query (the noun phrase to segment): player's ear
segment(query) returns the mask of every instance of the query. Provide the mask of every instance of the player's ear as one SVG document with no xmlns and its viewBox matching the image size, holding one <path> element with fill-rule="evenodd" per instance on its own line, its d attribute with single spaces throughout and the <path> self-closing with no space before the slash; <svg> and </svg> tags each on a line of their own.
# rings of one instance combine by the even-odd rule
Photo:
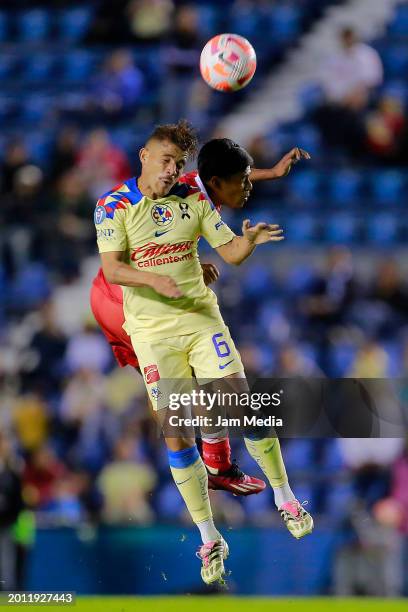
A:
<svg viewBox="0 0 408 612">
<path fill-rule="evenodd" d="M 139 154 L 139 158 L 142 164 L 146 162 L 148 157 L 148 149 L 145 147 L 144 147 L 140 149 Z"/>
<path fill-rule="evenodd" d="M 210 178 L 206 183 L 211 189 L 216 191 L 220 190 L 222 186 L 221 183 L 221 179 L 218 177 L 214 176 Z"/>
</svg>

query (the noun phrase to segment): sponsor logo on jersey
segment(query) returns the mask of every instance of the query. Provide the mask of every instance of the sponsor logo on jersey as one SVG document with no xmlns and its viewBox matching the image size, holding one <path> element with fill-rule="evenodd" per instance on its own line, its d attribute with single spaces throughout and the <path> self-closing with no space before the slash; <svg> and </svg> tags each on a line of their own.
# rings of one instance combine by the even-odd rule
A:
<svg viewBox="0 0 408 612">
<path fill-rule="evenodd" d="M 173 244 L 169 243 L 161 245 L 154 242 L 149 242 L 146 244 L 136 248 L 131 255 L 131 261 L 137 261 L 141 259 L 149 259 L 159 257 L 159 256 L 183 253 L 190 251 L 194 241 L 185 241 Z"/>
<path fill-rule="evenodd" d="M 222 221 L 220 221 L 215 224 L 215 229 L 217 230 L 222 226 L 224 225 L 224 222 Z"/>
<path fill-rule="evenodd" d="M 170 224 L 174 220 L 174 215 L 173 211 L 169 205 L 165 204 L 155 204 L 151 210 L 151 215 L 154 222 L 160 227 L 164 227 Z"/>
<path fill-rule="evenodd" d="M 96 225 L 98 225 L 102 223 L 106 217 L 106 211 L 104 207 L 102 206 L 98 206 L 95 208 L 94 215 L 94 221 Z"/>
<path fill-rule="evenodd" d="M 144 368 L 144 373 L 145 379 L 147 384 L 151 384 L 160 380 L 160 376 L 159 374 L 158 367 L 156 364 L 152 364 L 145 367 Z"/>
<path fill-rule="evenodd" d="M 158 400 L 162 395 L 162 394 L 158 387 L 152 387 L 150 390 L 151 394 L 153 398 L 153 399 Z"/>
</svg>

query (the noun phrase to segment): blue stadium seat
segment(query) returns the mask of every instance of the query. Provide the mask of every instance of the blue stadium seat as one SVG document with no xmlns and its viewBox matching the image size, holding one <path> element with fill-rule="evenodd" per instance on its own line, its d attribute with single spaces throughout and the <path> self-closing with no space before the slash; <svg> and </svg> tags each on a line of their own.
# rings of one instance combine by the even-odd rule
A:
<svg viewBox="0 0 408 612">
<path fill-rule="evenodd" d="M 321 202 L 321 178 L 319 173 L 313 170 L 297 170 L 296 172 L 290 175 L 287 183 L 288 191 L 288 195 L 291 202 L 299 204 L 305 207 L 317 205 L 316 204 Z"/>
<path fill-rule="evenodd" d="M 359 198 L 362 181 L 362 177 L 361 173 L 351 170 L 337 170 L 330 175 L 328 182 L 328 205 L 333 204 L 346 207 L 355 204 Z"/>
<path fill-rule="evenodd" d="M 312 440 L 302 439 L 292 439 L 284 444 L 283 451 L 286 466 L 289 472 L 292 470 L 304 470 L 305 466 L 312 467 L 314 462 L 313 455 L 313 444 Z"/>
<path fill-rule="evenodd" d="M 27 95 L 22 102 L 21 116 L 21 120 L 28 123 L 34 122 L 37 123 L 43 121 L 53 110 L 52 98 L 48 95 L 41 94 L 37 94 Z"/>
<path fill-rule="evenodd" d="M 83 82 L 91 76 L 95 61 L 93 55 L 86 51 L 75 50 L 75 51 L 66 54 L 62 59 L 61 75 L 64 80 L 71 83 L 76 82 Z"/>
<path fill-rule="evenodd" d="M 10 79 L 16 76 L 16 73 L 18 69 L 19 63 L 19 59 L 16 54 L 8 53 L 0 53 L 0 80 Z"/>
<path fill-rule="evenodd" d="M 374 203 L 381 206 L 386 205 L 404 205 L 405 189 L 405 184 L 403 172 L 396 170 L 380 170 L 373 173 L 371 177 L 371 185 L 372 195 Z"/>
<path fill-rule="evenodd" d="M 316 239 L 317 231 L 317 222 L 313 215 L 299 214 L 295 214 L 285 222 L 284 227 L 286 239 L 288 243 L 292 244 L 309 242 Z"/>
<path fill-rule="evenodd" d="M 293 144 L 308 151 L 313 157 L 318 156 L 321 152 L 322 146 L 320 133 L 314 126 L 307 124 L 303 124 L 295 131 Z"/>
<path fill-rule="evenodd" d="M 326 444 L 322 465 L 323 468 L 331 472 L 335 472 L 339 473 L 345 466 L 344 460 L 341 452 L 338 440 L 334 439 L 329 439 Z"/>
<path fill-rule="evenodd" d="M 9 36 L 9 17 L 8 13 L 4 11 L 0 11 L 0 42 L 4 42 L 8 40 Z"/>
<path fill-rule="evenodd" d="M 326 240 L 335 243 L 350 243 L 357 238 L 358 224 L 355 216 L 342 213 L 332 215 L 326 219 L 324 233 Z"/>
<path fill-rule="evenodd" d="M 231 11 L 229 21 L 229 31 L 233 32 L 252 40 L 256 37 L 260 26 L 260 17 L 259 13 L 254 6 L 248 5 L 234 5 Z"/>
<path fill-rule="evenodd" d="M 48 161 L 52 146 L 52 138 L 48 133 L 41 131 L 27 132 L 25 135 L 24 141 L 31 159 L 38 164 L 43 165 Z"/>
<path fill-rule="evenodd" d="M 367 233 L 368 240 L 373 243 L 378 247 L 384 244 L 392 244 L 396 242 L 399 228 L 397 216 L 390 213 L 378 213 L 370 216 L 368 220 Z"/>
<path fill-rule="evenodd" d="M 347 516 L 350 510 L 351 505 L 354 498 L 354 491 L 350 482 L 340 482 L 332 481 L 328 490 L 325 512 L 330 513 L 331 516 L 340 520 Z"/>
<path fill-rule="evenodd" d="M 388 31 L 391 36 L 408 36 L 408 6 L 401 5 L 396 7 L 394 18 L 392 22 L 389 27 Z"/>
<path fill-rule="evenodd" d="M 273 6 L 269 23 L 270 23 L 271 30 L 270 35 L 281 43 L 286 43 L 295 39 L 300 34 L 300 20 L 299 9 L 292 5 L 291 4 L 279 6 L 280 5 Z"/>
<path fill-rule="evenodd" d="M 44 53 L 35 53 L 28 58 L 23 69 L 24 78 L 29 82 L 48 82 L 52 77 L 53 69 L 55 65 L 55 60 L 52 54 Z"/>
<path fill-rule="evenodd" d="M 203 37 L 208 39 L 216 35 L 219 31 L 219 11 L 215 7 L 206 5 L 207 6 L 200 6 L 196 7 L 198 11 L 199 15 L 200 32 Z"/>
<path fill-rule="evenodd" d="M 396 78 L 404 78 L 408 69 L 408 50 L 406 46 L 402 45 L 391 45 L 382 53 L 385 70 L 387 77 Z"/>
<path fill-rule="evenodd" d="M 343 343 L 339 343 L 332 347 L 330 355 L 330 363 L 333 376 L 338 377 L 345 376 L 350 371 L 355 359 L 357 350 L 355 344 Z"/>
<path fill-rule="evenodd" d="M 69 42 L 79 42 L 86 34 L 92 21 L 92 9 L 88 7 L 78 7 L 70 9 L 62 10 L 59 15 L 58 24 L 58 39 Z"/>
<path fill-rule="evenodd" d="M 46 40 L 50 33 L 50 28 L 51 24 L 50 19 L 50 12 L 42 9 L 34 9 L 19 13 L 18 18 L 18 31 L 19 39 L 24 42 L 42 42 Z"/>
</svg>

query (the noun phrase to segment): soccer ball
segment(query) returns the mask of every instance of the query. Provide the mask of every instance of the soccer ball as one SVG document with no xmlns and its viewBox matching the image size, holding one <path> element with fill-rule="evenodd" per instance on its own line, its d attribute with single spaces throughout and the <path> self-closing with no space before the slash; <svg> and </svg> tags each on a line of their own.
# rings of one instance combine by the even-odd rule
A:
<svg viewBox="0 0 408 612">
<path fill-rule="evenodd" d="M 254 49 L 247 39 L 236 34 L 229 34 L 227 33 L 218 35 L 209 40 L 202 51 L 200 61 L 200 69 L 203 78 L 209 86 L 217 90 L 228 92 L 240 90 L 250 82 L 256 70 L 256 55 Z"/>
</svg>

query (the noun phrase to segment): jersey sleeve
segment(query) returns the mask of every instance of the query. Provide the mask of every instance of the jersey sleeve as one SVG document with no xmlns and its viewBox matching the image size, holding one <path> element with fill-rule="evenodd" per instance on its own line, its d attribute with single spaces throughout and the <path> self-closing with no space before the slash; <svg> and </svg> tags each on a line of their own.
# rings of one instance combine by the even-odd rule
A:
<svg viewBox="0 0 408 612">
<path fill-rule="evenodd" d="M 96 230 L 98 249 L 100 253 L 116 251 L 125 251 L 127 248 L 127 239 L 124 220 L 126 211 L 125 206 L 112 210 L 107 210 L 107 207 L 97 204 L 94 214 L 94 221 Z"/>
<path fill-rule="evenodd" d="M 200 228 L 201 230 L 201 235 L 205 238 L 212 248 L 216 248 L 230 242 L 235 236 L 234 232 L 229 227 L 222 219 L 218 211 L 206 200 L 202 200 L 202 212 Z"/>
</svg>

